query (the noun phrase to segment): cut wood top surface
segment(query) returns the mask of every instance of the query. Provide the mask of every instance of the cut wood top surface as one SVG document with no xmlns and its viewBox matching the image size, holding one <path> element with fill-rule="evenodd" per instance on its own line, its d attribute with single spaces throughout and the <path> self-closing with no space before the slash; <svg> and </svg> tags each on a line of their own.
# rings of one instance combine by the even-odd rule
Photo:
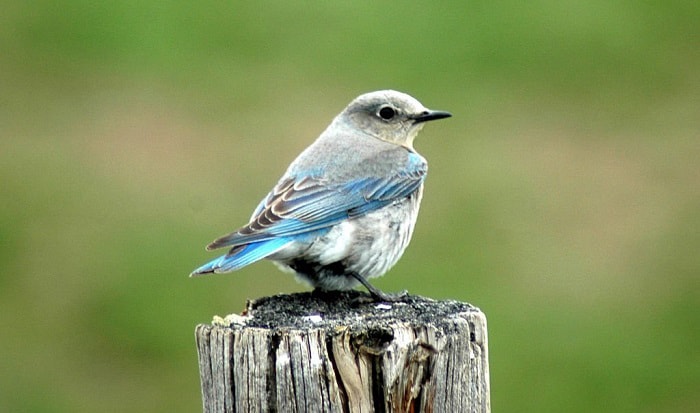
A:
<svg viewBox="0 0 700 413">
<path fill-rule="evenodd" d="M 442 328 L 453 324 L 447 320 L 466 313 L 479 313 L 479 309 L 467 303 L 451 300 L 436 300 L 415 295 L 407 295 L 397 302 L 377 302 L 372 300 L 367 293 L 356 291 L 322 293 L 316 292 L 308 292 L 276 295 L 248 301 L 246 307 L 241 314 L 232 314 L 225 317 L 215 317 L 213 322 L 214 326 L 235 328 L 247 327 L 271 329 L 307 329 L 311 328 L 330 329 L 337 327 L 352 327 L 356 325 L 379 325 L 389 323 L 405 323 L 413 325 L 431 324 Z"/>
</svg>

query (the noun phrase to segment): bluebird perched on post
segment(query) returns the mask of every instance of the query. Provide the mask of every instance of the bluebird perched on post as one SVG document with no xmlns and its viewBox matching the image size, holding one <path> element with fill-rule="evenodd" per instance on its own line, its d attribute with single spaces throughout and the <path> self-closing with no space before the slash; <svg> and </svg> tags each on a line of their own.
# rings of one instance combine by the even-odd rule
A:
<svg viewBox="0 0 700 413">
<path fill-rule="evenodd" d="M 360 282 L 376 300 L 390 301 L 397 298 L 373 287 L 367 280 L 384 274 L 399 260 L 411 238 L 418 212 L 428 163 L 413 147 L 414 139 L 427 121 L 451 117 L 449 112 L 429 110 L 411 96 L 390 89 L 363 94 L 351 102 L 319 137 L 293 161 L 271 192 L 259 203 L 247 225 L 210 243 L 206 249 L 229 248 L 228 253 L 194 270 L 191 275 L 232 272 L 267 257 L 282 269 L 295 273 L 298 278 L 321 290 L 343 290 L 353 288 Z"/>
</svg>

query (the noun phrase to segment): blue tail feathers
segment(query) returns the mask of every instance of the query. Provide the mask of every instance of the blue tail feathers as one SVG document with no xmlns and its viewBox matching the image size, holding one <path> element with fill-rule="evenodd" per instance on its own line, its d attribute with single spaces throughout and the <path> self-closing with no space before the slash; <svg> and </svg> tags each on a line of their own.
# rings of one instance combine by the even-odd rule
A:
<svg viewBox="0 0 700 413">
<path fill-rule="evenodd" d="M 205 264 L 193 271 L 190 275 L 191 276 L 213 273 L 221 273 L 232 272 L 262 259 L 278 251 L 292 241 L 286 237 L 281 237 L 234 247 L 228 254 L 219 257 Z"/>
</svg>

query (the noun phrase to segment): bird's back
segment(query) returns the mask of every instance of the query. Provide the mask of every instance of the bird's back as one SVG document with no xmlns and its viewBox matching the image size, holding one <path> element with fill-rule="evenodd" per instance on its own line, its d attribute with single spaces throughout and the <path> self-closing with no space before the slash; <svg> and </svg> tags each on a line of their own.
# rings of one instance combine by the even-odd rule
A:
<svg viewBox="0 0 700 413">
<path fill-rule="evenodd" d="M 386 142 L 369 135 L 358 133 L 351 133 L 335 127 L 333 123 L 315 142 L 304 150 L 290 165 L 284 177 L 314 176 L 322 179 L 330 184 L 341 183 L 364 177 L 386 177 L 403 173 L 409 168 L 415 168 L 419 162 L 427 166 L 427 162 L 414 150 Z"/>
</svg>

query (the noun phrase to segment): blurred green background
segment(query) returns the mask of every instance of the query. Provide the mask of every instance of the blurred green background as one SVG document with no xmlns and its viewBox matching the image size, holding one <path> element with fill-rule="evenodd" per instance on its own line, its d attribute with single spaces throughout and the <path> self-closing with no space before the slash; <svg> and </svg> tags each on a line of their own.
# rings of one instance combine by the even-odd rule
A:
<svg viewBox="0 0 700 413">
<path fill-rule="evenodd" d="M 264 261 L 229 276 L 189 279 L 188 272 L 217 255 L 202 249 L 210 240 L 240 226 L 293 159 L 353 97 L 370 90 L 392 88 L 412 94 L 429 107 L 452 111 L 454 118 L 428 125 L 415 144 L 431 164 L 421 213 L 412 243 L 399 265 L 375 284 L 382 289 L 466 301 L 478 306 L 488 315 L 493 410 L 501 412 L 588 411 L 689 412 L 700 406 L 700 166 L 700 1 L 597 1 L 305 2 L 102 2 L 78 1 L 4 2 L 0 22 L 0 412 L 164 412 L 201 410 L 194 325 L 242 309 L 247 298 L 307 289 Z"/>
</svg>

